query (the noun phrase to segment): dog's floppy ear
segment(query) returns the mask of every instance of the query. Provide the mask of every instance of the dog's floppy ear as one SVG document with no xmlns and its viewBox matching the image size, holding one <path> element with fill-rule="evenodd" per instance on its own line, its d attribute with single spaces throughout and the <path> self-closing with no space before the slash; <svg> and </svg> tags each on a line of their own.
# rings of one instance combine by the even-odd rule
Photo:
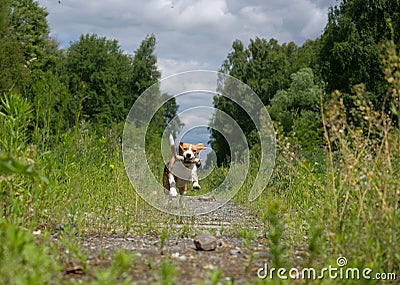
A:
<svg viewBox="0 0 400 285">
<path fill-rule="evenodd" d="M 179 143 L 178 152 L 181 156 L 182 155 L 184 151 L 184 147 L 183 146 L 184 142 L 180 141 Z"/>
<path fill-rule="evenodd" d="M 204 145 L 205 144 L 200 143 L 196 145 L 196 147 L 198 150 L 202 150 L 206 149 Z"/>
</svg>

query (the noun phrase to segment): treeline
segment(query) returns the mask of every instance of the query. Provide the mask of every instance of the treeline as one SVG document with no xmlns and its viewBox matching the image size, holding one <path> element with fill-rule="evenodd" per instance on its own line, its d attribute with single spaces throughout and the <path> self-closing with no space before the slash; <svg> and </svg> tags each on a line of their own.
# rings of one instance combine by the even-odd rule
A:
<svg viewBox="0 0 400 285">
<path fill-rule="evenodd" d="M 388 83 L 384 77 L 382 64 L 379 58 L 379 44 L 390 39 L 400 47 L 400 1 L 377 0 L 352 0 L 342 1 L 336 6 L 329 9 L 328 20 L 322 35 L 314 40 L 309 40 L 299 47 L 293 42 L 280 44 L 274 39 L 267 40 L 260 38 L 251 39 L 247 47 L 239 40 L 234 41 L 230 52 L 221 67 L 221 71 L 237 78 L 247 84 L 256 92 L 267 107 L 271 117 L 283 135 L 294 138 L 299 147 L 310 150 L 323 145 L 323 134 L 321 112 L 321 105 L 330 99 L 333 91 L 338 90 L 343 94 L 344 102 L 349 109 L 354 106 L 354 97 L 353 86 L 363 83 L 367 91 L 367 96 L 376 111 L 385 108 L 388 114 L 393 117 L 393 123 L 398 120 L 397 114 L 391 114 L 390 107 L 394 97 L 387 96 Z M 215 106 L 236 118 L 244 131 L 251 145 L 258 145 L 254 126 L 245 113 L 240 111 L 234 103 L 223 97 L 216 97 L 214 101 Z M 217 152 L 220 164 L 229 161 L 229 149 L 225 140 L 219 133 L 213 131 L 213 147 Z M 353 123 L 357 124 L 357 118 L 349 114 Z"/>
<path fill-rule="evenodd" d="M 390 113 L 390 99 L 386 95 L 388 85 L 380 68 L 378 43 L 385 40 L 393 40 L 399 47 L 400 0 L 353 0 L 342 1 L 329 9 L 327 24 L 322 35 L 299 46 L 292 42 L 281 44 L 275 39 L 254 38 L 246 47 L 240 39 L 233 42 L 231 51 L 223 62 L 220 71 L 232 75 L 250 86 L 266 105 L 271 116 L 285 136 L 295 136 L 301 148 L 310 149 L 323 144 L 320 99 L 328 100 L 332 91 L 339 89 L 344 95 L 345 104 L 353 104 L 352 89 L 355 84 L 364 83 L 368 92 L 368 96 L 376 109 L 385 108 Z M 146 89 L 160 79 L 160 73 L 157 69 L 157 59 L 154 53 L 156 42 L 154 35 L 147 36 L 132 55 L 121 50 L 117 40 L 111 40 L 94 34 L 83 35 L 66 49 L 60 49 L 57 42 L 49 36 L 50 28 L 46 19 L 48 12 L 32 0 L 5 0 L 0 3 L 0 93 L 3 98 L 9 94 L 17 94 L 28 101 L 32 109 L 33 122 L 31 128 L 47 128 L 50 133 L 58 133 L 77 125 L 82 120 L 89 121 L 98 128 L 122 123 L 136 99 Z M 246 115 L 225 98 L 215 97 L 214 106 L 233 116 L 243 128 L 251 146 L 259 144 L 254 128 Z M 171 100 L 156 116 L 157 128 L 161 131 L 178 110 L 175 101 Z M 220 164 L 229 160 L 227 145 L 222 137 L 213 131 L 212 144 L 217 153 Z M 396 122 L 396 114 L 390 114 Z"/>
<path fill-rule="evenodd" d="M 159 80 L 161 75 L 157 68 L 157 59 L 154 53 L 156 42 L 154 35 L 148 35 L 132 55 L 128 54 L 121 50 L 117 40 L 111 40 L 94 34 L 82 35 L 66 49 L 61 49 L 56 41 L 49 36 L 50 29 L 46 19 L 48 12 L 33 0 L 5 0 L 0 3 L 0 93 L 3 100 L 10 101 L 11 94 L 18 94 L 22 101 L 26 99 L 30 106 L 32 122 L 30 128 L 39 129 L 46 129 L 53 135 L 76 126 L 82 121 L 90 122 L 97 129 L 123 123 L 132 105 L 141 93 Z M 158 124 L 156 128 L 163 130 L 167 124 L 168 118 L 172 118 L 175 114 L 177 107 L 174 100 L 169 100 L 167 106 L 155 115 L 161 118 L 153 120 Z"/>
</svg>

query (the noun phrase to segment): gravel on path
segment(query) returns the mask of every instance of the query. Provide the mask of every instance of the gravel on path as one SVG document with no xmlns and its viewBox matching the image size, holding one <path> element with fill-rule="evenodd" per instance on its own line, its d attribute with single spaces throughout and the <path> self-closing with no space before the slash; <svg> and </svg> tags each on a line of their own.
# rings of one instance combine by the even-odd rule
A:
<svg viewBox="0 0 400 285">
<path fill-rule="evenodd" d="M 126 277 L 131 278 L 137 284 L 149 284 L 153 282 L 158 283 L 162 280 L 161 268 L 164 261 L 174 265 L 177 270 L 174 274 L 176 284 L 205 284 L 220 273 L 219 279 L 222 284 L 252 284 L 257 282 L 257 270 L 272 260 L 272 256 L 268 249 L 266 235 L 260 222 L 243 207 L 231 201 L 220 208 L 208 214 L 193 217 L 190 227 L 190 231 L 185 235 L 181 235 L 184 224 L 174 224 L 169 226 L 172 230 L 168 237 L 163 240 L 160 236 L 153 233 L 145 234 L 138 236 L 87 236 L 82 238 L 82 248 L 88 257 L 87 264 L 88 272 L 92 268 L 107 268 L 111 263 L 116 252 L 123 250 L 130 252 L 134 255 L 135 259 Z M 206 251 L 197 250 L 193 241 L 196 235 L 202 233 L 210 233 L 218 239 L 216 250 Z M 75 276 L 75 278 L 83 280 L 93 278 L 88 276 Z M 246 236 L 246 231 L 258 234 Z M 142 225 L 132 225 L 133 228 Z M 76 274 L 72 270 L 69 274 Z"/>
</svg>

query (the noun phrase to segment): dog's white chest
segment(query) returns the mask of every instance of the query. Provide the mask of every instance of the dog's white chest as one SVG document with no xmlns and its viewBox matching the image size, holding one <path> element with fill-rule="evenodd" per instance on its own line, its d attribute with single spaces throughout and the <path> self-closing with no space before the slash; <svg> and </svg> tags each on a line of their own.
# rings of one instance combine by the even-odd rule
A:
<svg viewBox="0 0 400 285">
<path fill-rule="evenodd" d="M 180 161 L 176 161 L 173 166 L 172 170 L 172 174 L 180 179 L 187 181 L 191 180 L 191 179 L 193 168 L 196 168 L 195 164 L 192 164 L 187 167 Z"/>
</svg>

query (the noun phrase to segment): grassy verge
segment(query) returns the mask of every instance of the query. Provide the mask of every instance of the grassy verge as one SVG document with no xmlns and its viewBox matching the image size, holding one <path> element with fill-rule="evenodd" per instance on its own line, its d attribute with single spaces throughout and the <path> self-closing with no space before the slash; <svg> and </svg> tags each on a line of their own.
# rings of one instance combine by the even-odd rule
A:
<svg viewBox="0 0 400 285">
<path fill-rule="evenodd" d="M 398 272 L 400 261 L 399 223 L 400 155 L 400 137 L 398 121 L 400 84 L 399 59 L 391 45 L 386 48 L 385 76 L 390 84 L 389 92 L 391 117 L 385 112 L 377 112 L 366 98 L 363 86 L 356 86 L 354 94 L 354 109 L 346 110 L 339 93 L 334 93 L 331 100 L 323 104 L 323 118 L 326 148 L 307 152 L 298 149 L 294 138 L 278 137 L 278 153 L 275 171 L 270 184 L 254 203 L 247 203 L 247 193 L 252 180 L 246 181 L 235 200 L 249 207 L 262 223 L 261 228 L 266 232 L 274 266 L 324 267 L 335 264 L 338 257 L 345 256 L 351 266 L 357 268 L 370 267 L 376 272 Z M 57 131 L 55 135 L 35 127 L 31 137 L 31 106 L 17 94 L 10 94 L 2 101 L 1 132 L 0 190 L 2 215 L 0 222 L 0 284 L 33 284 L 58 283 L 66 270 L 86 270 L 86 256 L 76 241 L 75 230 L 81 235 L 138 235 L 151 232 L 162 237 L 167 226 L 177 223 L 188 223 L 183 229 L 188 232 L 192 220 L 172 217 L 156 210 L 145 203 L 132 188 L 126 175 L 122 159 L 120 143 L 120 126 L 101 131 L 82 121 L 73 130 Z M 129 267 L 135 258 L 130 252 L 115 253 L 115 259 L 107 263 L 107 269 L 94 272 L 91 279 L 95 283 L 111 283 L 129 281 Z M 221 167 L 202 182 L 203 192 L 220 184 L 228 170 Z M 176 274 L 176 266 L 165 262 L 159 272 L 159 281 L 172 284 Z M 236 233 L 244 239 L 252 239 L 261 233 L 241 227 Z M 58 227 L 72 225 L 56 243 L 51 237 Z M 358 116 L 359 123 L 350 122 L 346 116 L 350 112 Z M 295 263 L 295 252 L 301 252 L 300 264 Z M 253 166 L 249 173 L 256 173 Z"/>
<path fill-rule="evenodd" d="M 330 265 L 337 266 L 336 262 L 338 257 L 345 257 L 352 268 L 372 268 L 374 272 L 398 272 L 400 263 L 399 222 L 400 157 L 399 106 L 400 75 L 398 69 L 400 59 L 395 52 L 395 46 L 388 42 L 385 51 L 389 54 L 384 60 L 384 72 L 389 84 L 387 99 L 390 103 L 379 111 L 367 100 L 366 90 L 362 84 L 354 87 L 354 107 L 349 110 L 344 106 L 342 96 L 339 92 L 335 92 L 330 100 L 324 104 L 322 117 L 326 142 L 326 148 L 322 150 L 318 149 L 310 152 L 299 151 L 295 138 L 278 137 L 278 152 L 276 168 L 270 184 L 256 202 L 250 205 L 251 210 L 261 218 L 270 234 L 271 251 L 274 255 L 276 266 L 282 266 L 282 260 L 286 260 L 286 267 L 295 266 L 293 253 L 298 249 L 305 249 L 301 267 L 315 266 L 321 268 Z M 244 188 L 237 201 L 245 202 L 246 192 Z M 350 121 L 346 115 L 350 113 L 358 119 L 357 123 Z M 385 108 L 389 108 L 394 116 L 389 116 Z"/>
</svg>

